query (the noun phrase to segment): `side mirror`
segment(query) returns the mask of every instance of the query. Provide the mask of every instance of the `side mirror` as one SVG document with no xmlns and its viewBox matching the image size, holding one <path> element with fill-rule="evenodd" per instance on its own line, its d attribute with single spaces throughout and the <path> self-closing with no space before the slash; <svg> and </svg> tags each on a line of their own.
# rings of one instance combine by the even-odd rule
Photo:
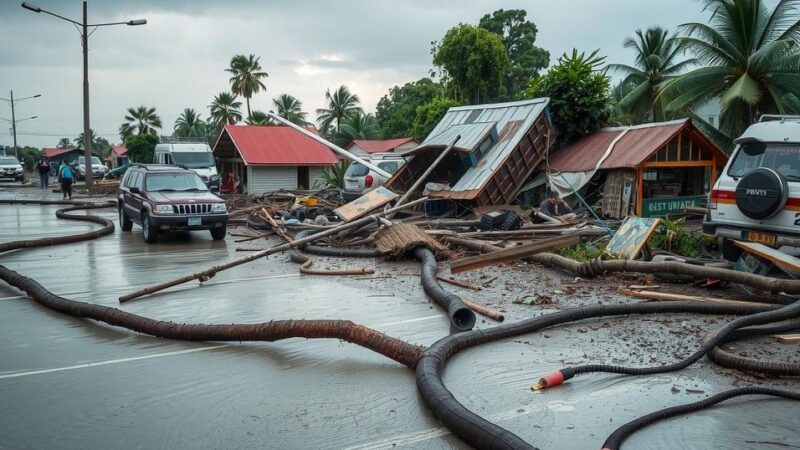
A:
<svg viewBox="0 0 800 450">
<path fill-rule="evenodd" d="M 137 187 L 132 187 L 129 189 L 130 193 L 135 194 L 140 194 L 141 192 L 141 190 Z"/>
</svg>

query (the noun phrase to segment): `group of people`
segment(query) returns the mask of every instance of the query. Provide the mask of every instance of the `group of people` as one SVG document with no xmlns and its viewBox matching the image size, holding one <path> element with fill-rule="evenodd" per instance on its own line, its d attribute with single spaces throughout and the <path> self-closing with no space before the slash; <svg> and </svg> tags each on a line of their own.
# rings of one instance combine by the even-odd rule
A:
<svg viewBox="0 0 800 450">
<path fill-rule="evenodd" d="M 56 171 L 59 183 L 60 184 L 64 199 L 72 199 L 72 187 L 75 177 L 75 170 L 67 163 L 65 162 L 60 165 Z M 46 157 L 42 156 L 37 162 L 36 169 L 39 175 L 40 185 L 41 189 L 45 189 L 49 188 L 49 178 L 51 171 L 51 166 L 50 162 Z"/>
</svg>

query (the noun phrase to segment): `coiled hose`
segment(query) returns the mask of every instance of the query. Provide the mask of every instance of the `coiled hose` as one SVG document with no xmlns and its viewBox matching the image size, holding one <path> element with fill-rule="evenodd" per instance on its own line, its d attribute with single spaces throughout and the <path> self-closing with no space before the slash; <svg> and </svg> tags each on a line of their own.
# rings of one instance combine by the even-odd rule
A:
<svg viewBox="0 0 800 450">
<path fill-rule="evenodd" d="M 750 395 L 764 395 L 793 400 L 800 400 L 800 392 L 795 392 L 771 388 L 754 386 L 734 389 L 729 390 L 712 396 L 697 402 L 668 408 L 643 416 L 620 427 L 608 437 L 603 446 L 603 450 L 618 450 L 624 440 L 638 430 L 657 422 L 673 417 L 701 410 L 735 397 Z"/>
<path fill-rule="evenodd" d="M 795 332 L 800 329 L 800 320 L 794 319 L 770 326 L 747 328 L 737 330 L 732 333 L 721 343 L 708 352 L 709 359 L 721 366 L 737 370 L 762 373 L 774 376 L 800 376 L 800 364 L 781 361 L 764 361 L 754 358 L 739 356 L 725 350 L 722 344 L 754 337 L 776 334 L 776 333 Z M 713 335 L 713 333 L 706 336 L 704 340 Z"/>
</svg>

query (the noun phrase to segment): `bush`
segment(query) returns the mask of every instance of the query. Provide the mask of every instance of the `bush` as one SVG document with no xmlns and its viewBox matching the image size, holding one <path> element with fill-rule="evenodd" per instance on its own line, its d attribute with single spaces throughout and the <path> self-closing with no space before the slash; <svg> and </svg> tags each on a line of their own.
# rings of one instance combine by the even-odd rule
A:
<svg viewBox="0 0 800 450">
<path fill-rule="evenodd" d="M 132 162 L 147 163 L 151 163 L 154 158 L 154 153 L 155 147 L 159 142 L 159 137 L 149 134 L 133 135 L 125 140 L 125 145 L 128 150 L 128 156 Z"/>
</svg>

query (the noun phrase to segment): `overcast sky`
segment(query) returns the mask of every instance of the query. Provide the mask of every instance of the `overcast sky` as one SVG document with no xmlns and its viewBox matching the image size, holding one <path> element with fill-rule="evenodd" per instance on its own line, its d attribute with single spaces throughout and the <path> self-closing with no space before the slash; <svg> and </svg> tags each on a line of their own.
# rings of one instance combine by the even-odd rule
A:
<svg viewBox="0 0 800 450">
<path fill-rule="evenodd" d="M 377 102 L 391 87 L 426 76 L 431 66 L 430 42 L 441 38 L 448 29 L 459 23 L 477 24 L 480 17 L 497 9 L 525 8 L 539 30 L 537 45 L 551 51 L 551 64 L 558 55 L 573 48 L 589 51 L 598 48 L 613 62 L 630 62 L 630 52 L 621 47 L 622 40 L 636 29 L 656 25 L 668 27 L 705 18 L 698 0 L 458 0 L 269 1 L 153 0 L 94 0 L 89 2 L 89 22 L 98 23 L 144 18 L 148 25 L 135 27 L 121 26 L 99 28 L 90 38 L 91 125 L 95 131 L 113 143 L 120 141 L 117 132 L 127 107 L 140 105 L 155 106 L 164 123 L 164 134 L 169 134 L 178 115 L 188 106 L 208 117 L 207 107 L 215 94 L 229 89 L 227 66 L 232 55 L 252 53 L 260 57 L 262 66 L 269 74 L 266 93 L 258 93 L 252 100 L 253 109 L 270 110 L 271 99 L 284 92 L 298 97 L 312 119 L 316 108 L 323 106 L 325 90 L 344 84 L 360 96 L 364 110 L 373 113 Z M 39 115 L 37 119 L 18 124 L 18 144 L 41 147 L 54 146 L 60 137 L 75 138 L 82 130 L 82 72 L 79 34 L 72 25 L 54 17 L 22 9 L 18 0 L 0 0 L 0 97 L 7 98 L 12 88 L 17 98 L 40 93 L 42 97 L 17 103 L 17 118 Z M 79 21 L 82 2 L 75 0 L 33 0 L 36 6 Z M 0 121 L 0 145 L 13 143 L 6 122 Z M 0 102 L 0 118 L 11 118 L 8 102 Z"/>
</svg>

